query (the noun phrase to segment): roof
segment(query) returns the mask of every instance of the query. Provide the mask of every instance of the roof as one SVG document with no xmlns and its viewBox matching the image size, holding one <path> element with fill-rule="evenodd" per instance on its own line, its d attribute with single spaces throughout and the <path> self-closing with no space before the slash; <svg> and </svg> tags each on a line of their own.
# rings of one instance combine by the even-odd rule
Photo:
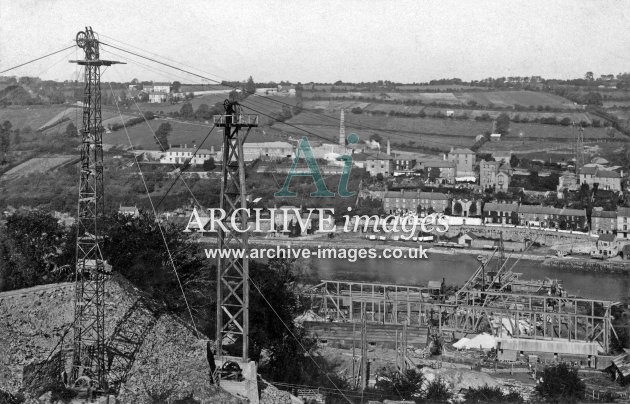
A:
<svg viewBox="0 0 630 404">
<path fill-rule="evenodd" d="M 467 148 L 454 148 L 448 153 L 451 154 L 475 154 L 473 151 Z"/>
<path fill-rule="evenodd" d="M 594 177 L 605 178 L 621 178 L 620 174 L 614 171 L 608 170 L 598 170 L 596 176 Z"/>
<path fill-rule="evenodd" d="M 559 215 L 570 216 L 586 216 L 586 210 L 584 209 L 574 209 L 564 208 L 558 213 Z"/>
<path fill-rule="evenodd" d="M 243 147 L 260 148 L 290 148 L 294 149 L 296 147 L 295 146 L 287 142 L 277 141 L 273 141 L 271 142 L 259 142 L 255 143 L 247 142 L 243 143 Z"/>
<path fill-rule="evenodd" d="M 612 234 L 603 234 L 599 236 L 598 241 L 612 242 L 615 240 L 615 236 Z"/>
<path fill-rule="evenodd" d="M 616 218 L 617 217 L 617 213 L 614 211 L 597 211 L 593 210 L 592 215 L 592 217 L 612 218 Z"/>
<path fill-rule="evenodd" d="M 385 154 L 387 153 L 377 152 L 379 153 L 372 153 L 374 154 L 366 153 L 366 160 L 393 160 L 394 158 L 393 156 L 389 155 Z"/>
<path fill-rule="evenodd" d="M 472 239 L 479 239 L 480 237 L 469 231 L 469 232 L 464 233 L 462 236 L 465 236 L 463 235 L 470 237 Z"/>
<path fill-rule="evenodd" d="M 456 163 L 451 161 L 443 160 L 437 160 L 433 161 L 428 161 L 421 164 L 426 168 L 454 168 L 456 167 Z"/>
<path fill-rule="evenodd" d="M 429 289 L 441 289 L 442 283 L 439 281 L 428 281 L 428 285 L 427 285 Z"/>
<path fill-rule="evenodd" d="M 529 214 L 527 213 L 536 214 L 547 214 L 551 215 L 554 214 L 558 214 L 560 210 L 552 207 L 539 205 L 520 205 L 519 213 Z"/>
<path fill-rule="evenodd" d="M 167 149 L 167 153 L 171 153 L 182 152 L 186 153 L 187 152 L 191 153 L 196 153 L 196 155 L 203 154 L 211 154 L 211 151 L 207 149 L 203 149 L 189 148 L 172 148 L 168 150 Z"/>
<path fill-rule="evenodd" d="M 443 200 L 449 199 L 449 197 L 445 194 L 437 192 L 415 192 L 393 191 L 388 191 L 384 197 L 387 198 L 393 198 L 416 199 Z"/>
<path fill-rule="evenodd" d="M 630 217 L 630 207 L 618 207 L 617 210 L 617 215 L 619 216 L 623 216 Z"/>
<path fill-rule="evenodd" d="M 614 365 L 619 371 L 624 378 L 630 376 L 630 350 L 624 348 L 625 352 L 617 356 L 612 359 Z"/>
<path fill-rule="evenodd" d="M 585 175 L 595 175 L 597 172 L 597 167 L 584 167 L 580 170 L 580 174 Z"/>
<path fill-rule="evenodd" d="M 491 202 L 485 204 L 483 210 L 486 211 L 493 211 L 512 212 L 516 212 L 519 210 L 519 206 L 515 204 L 507 203 L 499 203 Z"/>
</svg>

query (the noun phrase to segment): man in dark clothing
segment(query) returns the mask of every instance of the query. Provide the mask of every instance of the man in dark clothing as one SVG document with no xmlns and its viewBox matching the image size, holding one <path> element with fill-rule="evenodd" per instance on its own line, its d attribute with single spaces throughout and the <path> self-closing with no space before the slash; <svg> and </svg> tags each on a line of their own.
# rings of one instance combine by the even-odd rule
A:
<svg viewBox="0 0 630 404">
<path fill-rule="evenodd" d="M 207 359 L 209 364 L 210 372 L 210 380 L 213 385 L 214 383 L 214 375 L 216 368 L 215 360 L 211 342 L 209 340 L 207 343 Z"/>
</svg>

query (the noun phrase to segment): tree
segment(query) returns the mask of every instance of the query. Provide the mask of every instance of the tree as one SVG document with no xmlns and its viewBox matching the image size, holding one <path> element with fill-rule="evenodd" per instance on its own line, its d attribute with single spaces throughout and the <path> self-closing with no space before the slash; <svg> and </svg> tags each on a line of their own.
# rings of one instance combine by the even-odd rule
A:
<svg viewBox="0 0 630 404">
<path fill-rule="evenodd" d="M 10 121 L 6 120 L 0 126 L 0 150 L 3 154 L 3 158 L 1 163 L 6 163 L 6 156 L 9 150 L 11 141 L 10 138 L 12 125 Z"/>
<path fill-rule="evenodd" d="M 375 133 L 370 135 L 369 139 L 372 141 L 378 142 L 379 144 L 383 141 L 382 137 L 378 134 Z"/>
<path fill-rule="evenodd" d="M 555 366 L 546 367 L 543 372 L 542 378 L 542 382 L 536 386 L 536 391 L 544 398 L 552 402 L 559 403 L 573 403 L 583 399 L 585 395 L 586 388 L 584 382 L 579 378 L 577 368 L 569 368 L 564 362 Z"/>
<path fill-rule="evenodd" d="M 477 211 L 477 204 L 474 200 L 469 209 L 469 216 L 473 216 L 476 215 Z"/>
<path fill-rule="evenodd" d="M 194 115 L 194 111 L 191 103 L 187 102 L 185 102 L 182 106 L 180 110 L 180 112 L 181 116 L 186 117 L 191 117 Z"/>
<path fill-rule="evenodd" d="M 156 137 L 156 142 L 160 147 L 162 151 L 166 151 L 169 147 L 168 135 L 172 132 L 172 127 L 169 122 L 161 123 L 155 133 Z"/>
<path fill-rule="evenodd" d="M 585 75 L 585 80 L 589 81 L 593 81 L 594 79 L 594 73 L 591 71 L 587 71 Z"/>
<path fill-rule="evenodd" d="M 505 113 L 502 113 L 497 117 L 496 122 L 496 133 L 500 133 L 504 136 L 505 136 L 509 133 L 510 120 L 509 116 Z"/>
<path fill-rule="evenodd" d="M 458 216 L 462 214 L 463 208 L 460 202 L 458 200 L 453 206 L 453 213 Z"/>
<path fill-rule="evenodd" d="M 210 109 L 210 108 L 207 104 L 203 103 L 198 106 L 198 107 L 194 114 L 196 119 L 202 119 L 206 120 L 211 118 L 212 116 Z"/>
<path fill-rule="evenodd" d="M 214 159 L 211 157 L 207 159 L 204 162 L 202 167 L 204 171 L 211 171 L 215 169 L 216 167 L 216 165 Z"/>
<path fill-rule="evenodd" d="M 245 87 L 246 93 L 247 95 L 252 94 L 254 94 L 256 91 L 256 85 L 253 80 L 252 76 L 250 76 L 247 81 Z"/>
<path fill-rule="evenodd" d="M 33 212 L 18 212 L 7 218 L 6 225 L 0 229 L 0 291 L 18 289 L 43 284 L 69 280 L 72 274 L 71 270 L 74 266 L 75 243 L 76 229 L 66 232 L 50 214 L 35 211 Z"/>
<path fill-rule="evenodd" d="M 590 92 L 585 96 L 584 101 L 584 103 L 588 105 L 592 105 L 599 106 L 603 105 L 603 99 L 601 93 L 597 92 Z"/>
<path fill-rule="evenodd" d="M 423 374 L 413 369 L 407 370 L 403 373 L 390 368 L 382 368 L 377 373 L 377 380 L 375 386 L 376 391 L 380 394 L 388 398 L 407 400 L 418 399 L 422 392 L 422 386 L 424 379 Z"/>
<path fill-rule="evenodd" d="M 72 121 L 67 125 L 65 133 L 69 137 L 76 137 L 77 135 L 77 128 Z"/>
<path fill-rule="evenodd" d="M 171 86 L 172 92 L 176 93 L 179 92 L 179 91 L 181 87 L 181 83 L 178 81 L 174 81 Z"/>
</svg>

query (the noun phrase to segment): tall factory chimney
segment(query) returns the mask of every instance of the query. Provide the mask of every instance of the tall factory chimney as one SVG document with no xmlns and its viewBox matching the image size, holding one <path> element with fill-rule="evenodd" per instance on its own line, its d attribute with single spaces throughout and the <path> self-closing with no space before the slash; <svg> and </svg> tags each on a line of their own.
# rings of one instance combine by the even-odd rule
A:
<svg viewBox="0 0 630 404">
<path fill-rule="evenodd" d="M 345 120 L 344 109 L 341 109 L 340 121 L 339 138 L 339 145 L 343 147 L 347 146 L 346 145 L 345 124 Z"/>
<path fill-rule="evenodd" d="M 387 143 L 387 155 L 391 155 L 391 148 L 390 141 L 388 138 Z"/>
</svg>

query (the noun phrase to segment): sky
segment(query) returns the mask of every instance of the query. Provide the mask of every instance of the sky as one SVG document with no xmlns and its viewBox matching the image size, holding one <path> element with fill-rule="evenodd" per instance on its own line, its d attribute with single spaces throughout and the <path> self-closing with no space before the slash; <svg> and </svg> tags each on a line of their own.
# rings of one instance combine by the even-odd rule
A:
<svg viewBox="0 0 630 404">
<path fill-rule="evenodd" d="M 539 76 L 561 79 L 583 77 L 588 70 L 597 75 L 630 72 L 630 2 L 623 0 L 532 0 L 520 1 L 466 0 L 408 1 L 355 0 L 336 1 L 318 0 L 207 1 L 195 0 L 83 0 L 0 0 L 0 71 L 73 44 L 76 33 L 89 24 L 102 42 L 135 51 L 198 73 L 212 80 L 204 80 L 103 46 L 102 58 L 126 61 L 127 65 L 111 67 L 104 73 L 103 80 L 128 81 L 132 79 L 197 83 L 219 80 L 242 80 L 251 75 L 255 81 L 332 82 L 339 80 L 354 82 L 384 80 L 409 83 L 456 77 L 466 80 L 505 76 Z M 82 56 L 80 51 L 73 49 L 14 70 L 4 75 L 28 75 L 59 80 L 71 80 L 77 77 L 77 67 L 66 62 Z"/>
</svg>

